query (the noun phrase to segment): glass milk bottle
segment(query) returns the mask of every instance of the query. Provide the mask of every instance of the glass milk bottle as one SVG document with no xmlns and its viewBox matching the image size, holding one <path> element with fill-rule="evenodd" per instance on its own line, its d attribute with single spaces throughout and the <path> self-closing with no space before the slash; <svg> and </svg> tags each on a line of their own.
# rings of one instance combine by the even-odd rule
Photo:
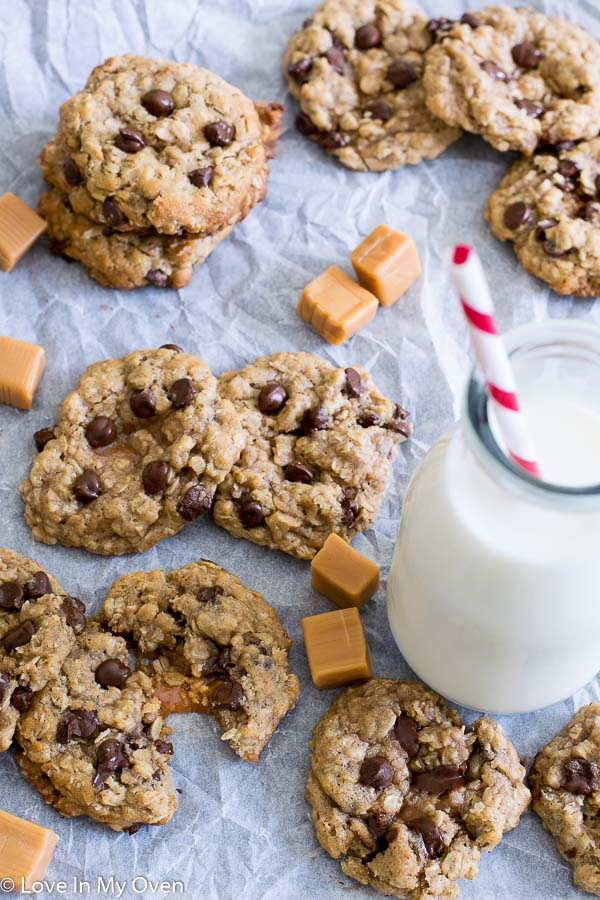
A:
<svg viewBox="0 0 600 900">
<path fill-rule="evenodd" d="M 564 699 L 591 680 L 600 668 L 600 329 L 592 325 L 556 320 L 513 330 L 505 338 L 517 379 L 519 400 L 534 442 L 544 481 L 538 481 L 512 463 L 505 454 L 494 424 L 484 385 L 477 371 L 467 386 L 463 419 L 438 441 L 421 462 L 409 486 L 388 582 L 388 615 L 393 635 L 406 661 L 421 679 L 447 698 L 465 706 L 497 713 L 527 712 Z"/>
</svg>

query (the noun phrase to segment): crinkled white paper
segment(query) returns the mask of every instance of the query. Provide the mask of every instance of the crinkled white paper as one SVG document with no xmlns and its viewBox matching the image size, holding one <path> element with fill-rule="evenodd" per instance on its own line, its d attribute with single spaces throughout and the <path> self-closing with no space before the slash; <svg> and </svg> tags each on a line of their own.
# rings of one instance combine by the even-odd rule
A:
<svg viewBox="0 0 600 900">
<path fill-rule="evenodd" d="M 192 284 L 180 293 L 151 288 L 125 293 L 100 288 L 79 266 L 51 256 L 42 240 L 9 275 L 0 273 L 0 333 L 43 344 L 49 365 L 31 413 L 0 406 L 0 544 L 35 558 L 95 611 L 114 577 L 139 569 L 174 568 L 204 556 L 224 565 L 274 605 L 294 640 L 290 663 L 303 684 L 298 705 L 280 727 L 258 765 L 243 763 L 221 741 L 213 719 L 194 715 L 172 717 L 175 785 L 181 790 L 178 810 L 167 827 L 141 830 L 135 837 L 114 833 L 85 819 L 62 819 L 22 777 L 11 752 L 0 757 L 0 807 L 55 829 L 61 839 L 46 880 L 68 882 L 62 896 L 164 896 L 160 881 L 192 898 L 294 900 L 307 897 L 375 896 L 347 878 L 317 844 L 303 798 L 309 733 L 334 696 L 311 687 L 299 623 L 303 616 L 331 609 L 328 601 L 311 590 L 308 564 L 233 538 L 202 520 L 140 557 L 105 558 L 35 543 L 23 521 L 17 484 L 28 472 L 34 430 L 53 422 L 60 401 L 90 362 L 173 341 L 206 359 L 215 373 L 250 362 L 255 356 L 283 350 L 310 350 L 339 365 L 365 364 L 382 390 L 410 409 L 416 426 L 414 438 L 402 447 L 391 488 L 376 526 L 354 543 L 382 566 L 383 587 L 362 613 L 377 675 L 402 677 L 409 673 L 388 631 L 385 603 L 385 582 L 407 482 L 420 457 L 455 418 L 470 362 L 466 333 L 443 266 L 447 242 L 464 239 L 477 244 L 492 282 L 502 329 L 534 319 L 572 317 L 600 321 L 597 303 L 559 298 L 521 269 L 510 248 L 493 239 L 482 219 L 483 206 L 511 159 L 468 135 L 435 161 L 384 174 L 350 173 L 293 132 L 294 107 L 279 69 L 287 39 L 310 11 L 311 0 L 1 0 L 0 7 L 0 193 L 10 190 L 34 206 L 43 186 L 35 156 L 55 129 L 59 104 L 83 85 L 91 68 L 106 57 L 130 51 L 208 66 L 257 99 L 286 101 L 288 131 L 273 162 L 268 197 L 195 274 Z M 294 309 L 304 284 L 332 263 L 350 272 L 349 251 L 381 221 L 410 233 L 420 249 L 424 277 L 394 308 L 380 310 L 373 324 L 341 347 L 329 347 L 300 320 Z M 531 811 L 494 852 L 482 859 L 478 880 L 461 886 L 464 900 L 554 900 L 581 896 L 572 885 L 569 869 Z M 599 697 L 597 681 L 566 703 L 536 714 L 503 718 L 503 725 L 524 758 L 530 758 L 581 705 Z M 571 17 L 600 37 L 600 8 L 596 1 L 539 3 L 541 9 Z M 429 14 L 457 16 L 466 8 L 461 2 L 426 3 Z"/>
</svg>

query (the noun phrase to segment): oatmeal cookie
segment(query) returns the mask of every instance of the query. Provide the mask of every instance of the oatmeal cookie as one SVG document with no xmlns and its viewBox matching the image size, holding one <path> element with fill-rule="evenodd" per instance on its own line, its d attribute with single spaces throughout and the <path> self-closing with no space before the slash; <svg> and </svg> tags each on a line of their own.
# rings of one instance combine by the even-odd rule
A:
<svg viewBox="0 0 600 900">
<path fill-rule="evenodd" d="M 517 150 L 530 156 L 539 145 L 594 137 L 600 129 L 600 45 L 577 25 L 560 18 L 550 18 L 529 8 L 514 9 L 506 6 L 490 6 L 477 13 L 466 13 L 458 23 L 443 18 L 431 20 L 428 27 L 438 40 L 427 53 L 423 81 L 429 109 L 447 123 L 477 133 L 500 151 Z"/>
<path fill-rule="evenodd" d="M 134 573 L 118 579 L 111 587 L 104 603 L 103 615 L 111 630 L 133 636 L 141 656 L 150 660 L 147 671 L 152 677 L 165 711 L 201 710 L 214 713 L 223 730 L 223 737 L 244 760 L 256 761 L 281 720 L 295 704 L 299 688 L 298 679 L 290 671 L 288 661 L 290 641 L 275 612 L 259 594 L 246 588 L 236 577 L 207 560 L 167 573 L 160 571 Z"/>
<path fill-rule="evenodd" d="M 69 198 L 54 187 L 40 197 L 39 213 L 48 223 L 49 246 L 53 253 L 77 260 L 83 264 L 89 275 L 103 286 L 126 290 L 146 285 L 179 289 L 185 287 L 191 280 L 194 266 L 205 261 L 215 248 L 231 232 L 231 226 L 205 238 L 190 239 L 164 236 L 152 231 L 145 233 L 122 233 L 108 230 L 102 225 L 74 212 L 70 207 Z"/>
<path fill-rule="evenodd" d="M 591 703 L 581 709 L 552 741 L 538 753 L 530 773 L 529 779 L 533 800 L 533 808 L 540 817 L 545 827 L 553 836 L 564 859 L 573 866 L 573 875 L 576 886 L 580 889 L 600 896 L 600 850 L 598 828 L 598 818 L 600 811 L 600 703 Z"/>
<path fill-rule="evenodd" d="M 459 896 L 458 880 L 475 878 L 482 849 L 490 850 L 517 824 L 530 799 L 518 755 L 496 722 L 484 716 L 466 730 L 456 711 L 445 706 L 440 697 L 420 684 L 389 679 L 374 679 L 340 694 L 313 730 L 307 795 L 318 840 L 331 857 L 340 858 L 345 874 L 388 895 L 415 900 L 451 899 Z"/>
<path fill-rule="evenodd" d="M 26 776 L 64 815 L 86 815 L 118 831 L 132 829 L 144 824 L 164 825 L 171 817 L 176 806 L 168 765 L 174 749 L 165 739 L 167 733 L 160 712 L 160 701 L 155 697 L 151 680 L 141 672 L 130 673 L 128 646 L 123 638 L 104 631 L 93 621 L 80 636 L 57 677 L 37 694 L 19 723 L 17 737 L 27 761 L 23 764 Z"/>
<path fill-rule="evenodd" d="M 41 689 L 56 676 L 86 623 L 85 606 L 78 598 L 66 596 L 59 583 L 36 563 L 10 550 L 0 548 L 0 753 L 10 746 L 19 717 L 27 710 L 35 692 Z"/>
<path fill-rule="evenodd" d="M 46 543 L 80 547 L 99 554 L 118 554 L 143 551 L 210 511 L 214 491 L 238 457 L 244 442 L 240 420 L 231 402 L 217 396 L 217 382 L 205 363 L 172 345 L 156 350 L 136 351 L 120 359 L 105 360 L 88 367 L 77 388 L 64 399 L 52 437 L 33 461 L 29 479 L 20 486 L 25 505 L 25 518 L 36 539 Z"/>
<path fill-rule="evenodd" d="M 432 42 L 426 19 L 415 7 L 403 0 L 325 0 L 289 41 L 283 67 L 292 94 L 299 102 L 301 110 L 296 120 L 297 129 L 351 169 L 377 171 L 392 169 L 436 157 L 461 135 L 461 129 L 447 125 L 428 111 L 421 79 L 424 65 L 424 55 Z"/>
<path fill-rule="evenodd" d="M 377 516 L 389 482 L 398 443 L 410 436 L 412 429 L 404 409 L 381 395 L 363 367 L 339 369 L 311 354 L 285 352 L 257 359 L 245 369 L 224 373 L 219 381 L 219 392 L 238 409 L 249 438 L 240 458 L 217 491 L 213 513 L 216 522 L 234 535 L 306 559 L 312 558 L 332 531 L 347 539 L 369 527 Z"/>
<path fill-rule="evenodd" d="M 259 196 L 267 177 L 268 142 L 274 135 L 274 114 L 281 107 L 269 106 L 266 124 L 261 121 L 261 111 L 243 93 L 216 75 L 195 65 L 155 60 L 131 53 L 106 60 L 92 71 L 84 89 L 62 104 L 57 134 L 43 149 L 39 160 L 46 180 L 67 194 L 74 211 L 118 231 L 137 231 L 152 227 L 163 234 L 178 235 L 182 230 L 199 235 L 215 234 L 237 221 L 249 207 L 248 196 Z"/>
<path fill-rule="evenodd" d="M 600 137 L 580 144 L 537 153 L 530 159 L 521 159 L 514 164 L 488 200 L 485 214 L 496 237 L 512 241 L 516 255 L 530 273 L 545 281 L 558 293 L 582 296 L 596 296 L 600 294 Z"/>
</svg>

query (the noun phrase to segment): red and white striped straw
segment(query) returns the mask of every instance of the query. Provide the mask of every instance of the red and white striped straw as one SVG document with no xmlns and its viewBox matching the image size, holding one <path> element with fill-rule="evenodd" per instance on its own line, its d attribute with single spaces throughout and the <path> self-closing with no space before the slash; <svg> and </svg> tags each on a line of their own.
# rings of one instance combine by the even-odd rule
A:
<svg viewBox="0 0 600 900">
<path fill-rule="evenodd" d="M 453 252 L 451 272 L 453 282 L 458 292 L 468 325 L 474 353 L 484 376 L 489 397 L 493 405 L 497 423 L 511 459 L 529 473 L 537 477 L 541 477 L 533 444 L 528 434 L 526 424 L 518 404 L 514 374 L 504 343 L 496 328 L 494 318 L 494 306 L 482 265 L 474 249 L 467 245 L 456 245 Z"/>
</svg>

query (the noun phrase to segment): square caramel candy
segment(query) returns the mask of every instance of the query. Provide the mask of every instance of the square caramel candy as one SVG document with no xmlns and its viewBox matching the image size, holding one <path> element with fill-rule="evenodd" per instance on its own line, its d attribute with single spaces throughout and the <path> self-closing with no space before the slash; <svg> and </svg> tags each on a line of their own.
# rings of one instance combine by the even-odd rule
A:
<svg viewBox="0 0 600 900">
<path fill-rule="evenodd" d="M 359 612 L 355 606 L 309 617 L 302 618 L 302 626 L 309 665 L 313 682 L 318 689 L 326 689 L 350 684 L 356 681 L 369 679 L 372 675 L 370 656 Z"/>
<path fill-rule="evenodd" d="M 31 410 L 34 397 L 45 368 L 45 352 L 42 347 L 24 342 L 8 337 L 0 337 L 0 402 L 22 409 Z"/>
<path fill-rule="evenodd" d="M 34 883 L 43 879 L 53 856 L 59 838 L 54 832 L 29 821 L 0 810 L 0 884 L 13 882 L 15 891 L 32 892 Z"/>
<path fill-rule="evenodd" d="M 326 340 L 332 344 L 341 344 L 374 319 L 378 306 L 377 299 L 336 266 L 332 266 L 307 284 L 301 296 L 298 306 L 298 313 L 307 322 Z"/>
<path fill-rule="evenodd" d="M 322 547 L 311 561 L 311 575 L 312 587 L 342 608 L 354 607 L 359 608 L 371 598 L 379 588 L 379 566 L 367 557 L 352 547 L 337 534 L 332 533 L 327 538 Z"/>
<path fill-rule="evenodd" d="M 25 203 L 10 192 L 0 196 L 0 269 L 9 272 L 24 255 L 46 229 L 47 223 Z"/>
<path fill-rule="evenodd" d="M 384 225 L 380 225 L 351 253 L 351 260 L 360 284 L 377 297 L 381 305 L 389 306 L 395 303 L 400 297 L 417 279 L 421 273 L 421 265 L 417 249 L 411 238 Z"/>
</svg>

